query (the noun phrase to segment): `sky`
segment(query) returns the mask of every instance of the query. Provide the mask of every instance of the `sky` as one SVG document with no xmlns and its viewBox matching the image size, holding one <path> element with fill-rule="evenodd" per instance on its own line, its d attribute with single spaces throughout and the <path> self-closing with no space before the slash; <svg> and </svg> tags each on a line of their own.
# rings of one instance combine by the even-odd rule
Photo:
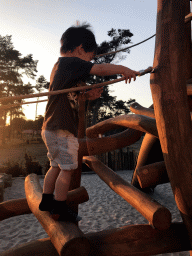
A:
<svg viewBox="0 0 192 256">
<path fill-rule="evenodd" d="M 34 60 L 38 60 L 36 80 L 41 74 L 49 81 L 52 68 L 60 55 L 60 39 L 65 30 L 72 25 L 76 25 L 76 21 L 90 23 L 98 44 L 106 40 L 111 39 L 107 36 L 107 32 L 112 28 L 117 29 L 129 29 L 132 34 L 131 42 L 128 46 L 135 44 L 151 36 L 156 33 L 157 0 L 96 0 L 98 1 L 85 0 L 0 0 L 1 9 L 0 22 L 0 36 L 12 35 L 12 41 L 14 48 L 20 52 L 25 57 L 28 53 L 33 55 Z M 138 77 L 136 81 L 126 85 L 124 81 L 114 85 L 110 85 L 111 95 L 117 96 L 117 100 L 124 100 L 134 99 L 143 106 L 148 107 L 152 104 L 152 100 L 150 88 L 150 74 L 140 77 Z M 118 63 L 137 71 L 145 69 L 150 66 L 153 66 L 153 62 L 155 46 L 155 37 L 146 42 L 130 49 L 130 54 L 125 53 L 126 59 Z M 23 105 L 23 107 L 26 118 L 31 119 L 35 119 L 35 103 L 28 105 Z M 45 111 L 46 103 L 38 103 L 38 115 L 44 115 Z M 24 82 L 35 82 L 25 78 Z"/>
</svg>

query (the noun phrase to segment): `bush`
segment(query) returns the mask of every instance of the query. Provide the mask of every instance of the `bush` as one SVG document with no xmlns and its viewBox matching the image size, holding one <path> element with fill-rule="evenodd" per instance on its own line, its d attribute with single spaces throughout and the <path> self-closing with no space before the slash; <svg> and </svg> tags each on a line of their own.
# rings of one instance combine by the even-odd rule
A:
<svg viewBox="0 0 192 256">
<path fill-rule="evenodd" d="M 36 175 L 41 175 L 42 173 L 42 166 L 38 163 L 40 162 L 34 161 L 33 161 L 31 156 L 30 156 L 25 153 L 25 162 L 26 160 L 25 167 L 26 175 L 33 173 L 38 174 Z"/>
<path fill-rule="evenodd" d="M 8 167 L 3 167 L 3 172 L 7 174 L 11 174 L 13 176 L 11 177 L 27 176 L 29 174 L 34 173 L 38 175 L 42 175 L 42 166 L 38 163 L 40 162 L 34 161 L 33 162 L 32 157 L 25 153 L 25 165 L 24 167 L 18 163 L 14 162 L 7 161 L 9 162 L 5 164 Z"/>
<path fill-rule="evenodd" d="M 25 173 L 24 168 L 23 170 L 22 165 L 21 167 L 19 163 L 10 162 L 12 163 L 8 162 L 7 164 L 7 168 L 5 169 L 5 173 L 7 174 L 11 174 L 13 178 L 14 177 L 18 177 L 22 175 L 22 177 Z"/>
</svg>

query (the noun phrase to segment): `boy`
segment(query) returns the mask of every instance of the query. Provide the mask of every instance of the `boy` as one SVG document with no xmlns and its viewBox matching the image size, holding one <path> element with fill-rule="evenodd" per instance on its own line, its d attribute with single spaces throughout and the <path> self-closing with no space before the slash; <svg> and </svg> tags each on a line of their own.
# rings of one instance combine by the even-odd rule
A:
<svg viewBox="0 0 192 256">
<path fill-rule="evenodd" d="M 100 97 L 103 89 L 97 88 L 81 94 L 76 93 L 62 94 L 50 96 L 47 105 L 42 131 L 42 137 L 48 149 L 48 157 L 50 161 L 50 168 L 45 177 L 43 191 L 42 200 L 39 206 L 40 211 L 50 211 L 54 220 L 65 221 L 80 221 L 79 216 L 66 206 L 67 193 L 69 188 L 72 172 L 78 167 L 78 148 L 79 146 L 77 137 L 78 117 L 78 98 L 85 100 L 93 100 Z M 50 79 L 50 91 L 73 87 L 86 80 L 89 75 L 108 76 L 116 74 L 121 74 L 125 76 L 126 82 L 132 78 L 135 80 L 137 72 L 120 65 L 104 64 L 94 64 L 90 62 L 96 54 L 97 46 L 94 34 L 89 29 L 89 25 L 82 25 L 84 26 L 70 27 L 65 31 L 61 38 L 61 46 L 60 50 L 61 56 L 53 68 Z M 55 200 L 52 196 L 55 189 Z"/>
</svg>

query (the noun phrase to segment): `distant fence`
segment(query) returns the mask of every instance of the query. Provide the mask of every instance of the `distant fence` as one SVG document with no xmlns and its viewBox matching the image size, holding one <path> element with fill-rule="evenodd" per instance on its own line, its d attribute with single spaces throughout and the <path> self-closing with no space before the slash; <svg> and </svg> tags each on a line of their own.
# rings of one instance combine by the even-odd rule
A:
<svg viewBox="0 0 192 256">
<path fill-rule="evenodd" d="M 97 158 L 113 170 L 115 171 L 120 170 L 134 170 L 136 166 L 139 150 L 134 150 L 128 147 L 120 149 L 114 151 L 103 153 L 99 155 L 97 155 Z"/>
</svg>

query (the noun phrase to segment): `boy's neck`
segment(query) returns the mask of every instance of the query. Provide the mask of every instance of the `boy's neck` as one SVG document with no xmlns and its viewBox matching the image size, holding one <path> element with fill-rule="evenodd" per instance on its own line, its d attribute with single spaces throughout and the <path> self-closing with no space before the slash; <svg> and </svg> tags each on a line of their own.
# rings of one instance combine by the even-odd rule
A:
<svg viewBox="0 0 192 256">
<path fill-rule="evenodd" d="M 73 52 L 61 53 L 61 57 L 76 57 L 80 58 L 79 54 L 74 51 Z"/>
</svg>

